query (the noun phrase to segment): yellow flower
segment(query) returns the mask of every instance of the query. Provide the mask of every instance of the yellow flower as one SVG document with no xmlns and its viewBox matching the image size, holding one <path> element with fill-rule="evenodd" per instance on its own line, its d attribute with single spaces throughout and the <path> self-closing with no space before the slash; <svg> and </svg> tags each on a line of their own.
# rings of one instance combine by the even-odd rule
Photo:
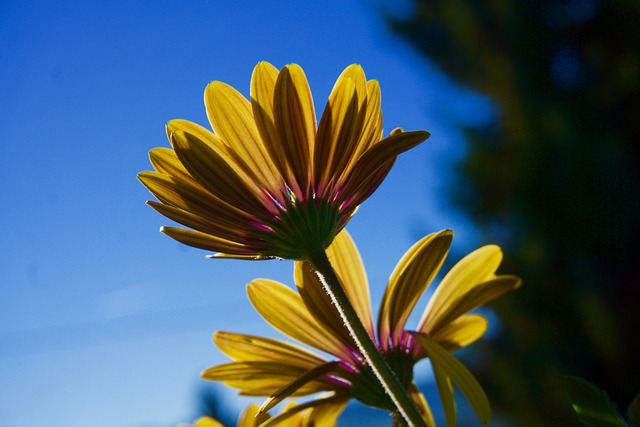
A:
<svg viewBox="0 0 640 427">
<path fill-rule="evenodd" d="M 266 413 L 259 413 L 259 407 L 256 405 L 250 405 L 240 416 L 235 427 L 265 427 L 277 425 L 283 427 L 335 427 L 338 416 L 344 408 L 344 404 L 340 406 L 317 408 L 308 408 L 303 405 L 297 405 L 292 402 L 285 407 L 280 415 L 273 417 Z M 220 422 L 210 417 L 201 417 L 191 426 L 187 424 L 182 424 L 177 427 L 225 427 Z"/>
<path fill-rule="evenodd" d="M 214 81 L 205 89 L 205 107 L 213 131 L 186 120 L 172 120 L 167 125 L 167 133 L 173 149 L 157 148 L 150 151 L 150 159 L 155 171 L 139 173 L 139 179 L 160 202 L 147 202 L 163 215 L 189 228 L 162 227 L 164 233 L 187 245 L 218 252 L 220 256 L 256 259 L 276 257 L 291 259 L 306 259 L 308 255 L 325 249 L 354 213 L 357 207 L 375 191 L 390 170 L 397 156 L 428 138 L 427 131 L 403 132 L 398 128 L 383 140 L 379 84 L 374 80 L 367 81 L 361 66 L 348 66 L 337 79 L 318 125 L 310 89 L 303 70 L 296 64 L 288 65 L 279 71 L 266 61 L 255 66 L 251 82 L 251 102 L 226 83 Z"/>
<path fill-rule="evenodd" d="M 455 420 L 455 406 L 453 402 L 451 382 L 455 383 L 466 396 L 482 421 L 488 422 L 490 415 L 489 403 L 481 387 L 469 372 L 450 352 L 468 345 L 480 338 L 486 332 L 487 322 L 481 315 L 468 312 L 519 286 L 521 281 L 517 277 L 495 274 L 502 257 L 499 247 L 491 245 L 476 250 L 457 263 L 445 276 L 430 300 L 415 332 L 406 330 L 405 324 L 416 303 L 438 272 L 448 252 L 453 233 L 447 230 L 427 236 L 416 243 L 402 258 L 392 273 L 381 304 L 376 332 L 373 324 L 366 273 L 356 247 L 346 231 L 340 232 L 326 252 L 370 338 L 377 340 L 379 350 L 430 426 L 434 425 L 430 410 L 424 398 L 413 382 L 413 367 L 419 360 L 430 357 L 447 418 Z M 301 347 L 281 341 L 255 336 L 218 331 L 214 336 L 215 344 L 234 361 L 213 367 L 203 371 L 203 378 L 222 382 L 241 391 L 244 395 L 271 396 L 262 409 L 267 410 L 286 397 L 307 395 L 319 392 L 331 392 L 330 397 L 313 401 L 309 405 L 321 406 L 342 403 L 344 399 L 355 398 L 367 405 L 395 412 L 395 407 L 359 353 L 308 262 L 300 261 L 295 264 L 294 278 L 299 294 L 279 282 L 262 279 L 253 280 L 247 287 L 250 300 L 261 316 L 282 333 L 302 343 L 334 356 L 332 361 Z"/>
</svg>

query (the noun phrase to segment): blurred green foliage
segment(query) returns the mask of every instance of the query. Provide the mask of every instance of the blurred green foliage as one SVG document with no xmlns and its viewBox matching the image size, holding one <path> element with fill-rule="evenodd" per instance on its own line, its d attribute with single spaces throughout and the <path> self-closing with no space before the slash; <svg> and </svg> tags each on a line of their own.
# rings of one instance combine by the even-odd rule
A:
<svg viewBox="0 0 640 427">
<path fill-rule="evenodd" d="M 565 381 L 568 396 L 574 409 L 583 425 L 590 427 L 628 427 L 628 424 L 620 414 L 618 408 L 610 399 L 607 393 L 589 382 L 579 377 L 571 376 L 566 376 Z"/>
<path fill-rule="evenodd" d="M 634 399 L 629 407 L 627 411 L 626 416 L 628 422 L 631 427 L 640 427 L 640 392 Z"/>
<path fill-rule="evenodd" d="M 637 367 L 640 327 L 640 76 L 640 1 L 632 0 L 509 1 L 505 0 L 413 0 L 413 11 L 406 16 L 387 15 L 390 28 L 461 85 L 489 96 L 496 104 L 495 121 L 464 129 L 469 143 L 468 156 L 460 166 L 460 181 L 452 188 L 453 202 L 474 218 L 488 241 L 502 245 L 506 254 L 503 270 L 523 276 L 523 288 L 493 305 L 505 324 L 499 339 L 483 346 L 481 382 L 487 387 L 494 409 L 521 426 L 579 425 L 564 392 L 564 373 L 586 377 L 609 392 L 615 401 L 626 406 L 640 389 L 640 371 Z"/>
</svg>

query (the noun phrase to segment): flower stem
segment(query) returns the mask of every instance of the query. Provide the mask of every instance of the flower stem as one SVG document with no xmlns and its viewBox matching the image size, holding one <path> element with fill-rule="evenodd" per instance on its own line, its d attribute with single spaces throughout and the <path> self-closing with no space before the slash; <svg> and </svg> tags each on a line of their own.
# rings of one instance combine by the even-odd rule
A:
<svg viewBox="0 0 640 427">
<path fill-rule="evenodd" d="M 411 427 L 426 427 L 426 423 L 400 383 L 383 358 L 378 349 L 366 331 L 353 306 L 347 296 L 325 252 L 321 251 L 310 256 L 309 260 L 314 267 L 322 284 L 332 300 L 358 348 L 397 408 L 399 413 Z"/>
</svg>

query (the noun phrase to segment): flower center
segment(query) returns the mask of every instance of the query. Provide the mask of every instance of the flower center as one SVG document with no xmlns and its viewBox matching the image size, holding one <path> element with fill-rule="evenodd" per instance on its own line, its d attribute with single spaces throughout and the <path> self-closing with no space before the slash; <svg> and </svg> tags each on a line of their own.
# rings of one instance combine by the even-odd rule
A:
<svg viewBox="0 0 640 427">
<path fill-rule="evenodd" d="M 265 222 L 270 229 L 264 232 L 264 238 L 267 243 L 269 255 L 287 259 L 303 260 L 308 259 L 310 255 L 323 251 L 330 245 L 339 230 L 341 214 L 339 207 L 325 199 L 309 199 L 305 201 L 301 201 L 292 196 L 273 219 Z"/>
</svg>

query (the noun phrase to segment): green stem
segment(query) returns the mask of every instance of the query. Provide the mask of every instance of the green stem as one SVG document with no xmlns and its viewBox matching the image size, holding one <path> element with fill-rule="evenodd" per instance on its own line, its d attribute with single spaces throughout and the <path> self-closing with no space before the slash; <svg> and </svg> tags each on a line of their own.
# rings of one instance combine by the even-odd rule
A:
<svg viewBox="0 0 640 427">
<path fill-rule="evenodd" d="M 355 310 L 347 296 L 324 250 L 308 258 L 314 267 L 322 284 L 332 300 L 358 348 L 397 408 L 399 413 L 411 427 L 426 427 L 424 420 L 415 406 L 409 398 L 405 390 L 380 354 L 379 350 L 366 331 Z"/>
</svg>

